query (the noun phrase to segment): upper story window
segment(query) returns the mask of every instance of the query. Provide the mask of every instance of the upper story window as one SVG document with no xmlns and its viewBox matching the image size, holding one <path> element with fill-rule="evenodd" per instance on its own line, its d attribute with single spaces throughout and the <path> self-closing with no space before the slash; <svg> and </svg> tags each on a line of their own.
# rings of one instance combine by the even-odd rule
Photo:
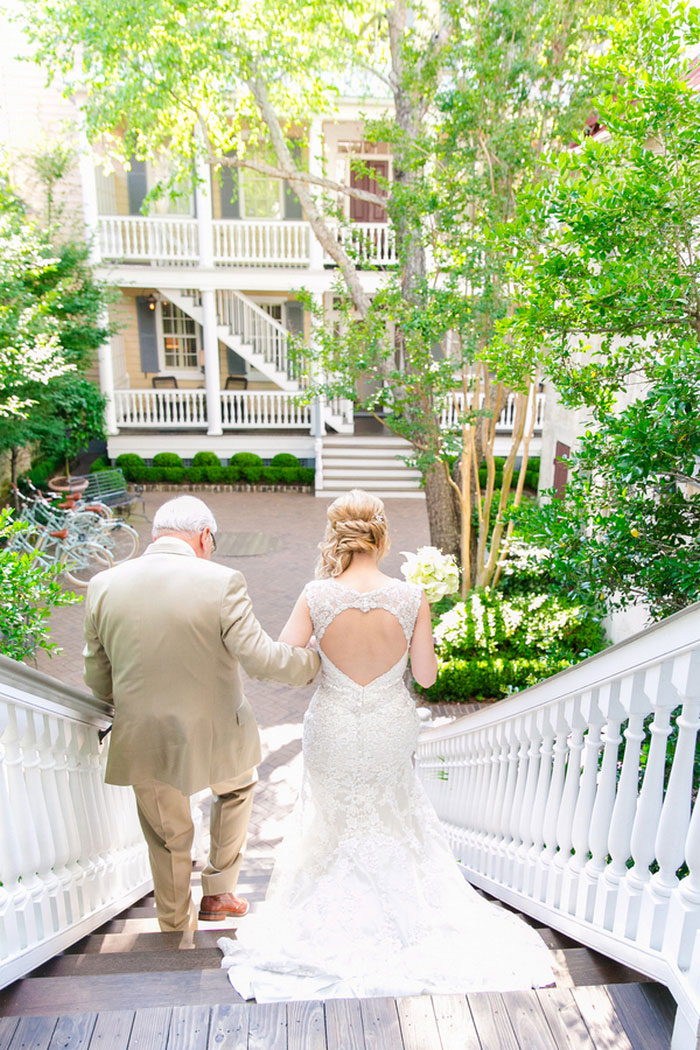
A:
<svg viewBox="0 0 700 1050">
<path fill-rule="evenodd" d="M 346 154 L 346 177 L 349 181 L 350 186 L 375 194 L 381 197 L 387 197 L 386 181 L 392 177 L 392 163 L 388 144 L 369 142 L 347 142 L 339 144 L 339 153 Z M 361 200 L 351 197 L 349 203 L 349 217 L 352 221 L 366 223 L 387 223 L 387 213 L 384 207 L 375 203 Z M 351 162 L 361 161 L 360 165 Z"/>
<path fill-rule="evenodd" d="M 283 215 L 282 186 L 280 180 L 272 178 L 251 169 L 244 169 L 240 171 L 241 181 L 241 202 L 243 216 L 249 218 L 279 219 Z"/>
<path fill-rule="evenodd" d="M 162 301 L 161 306 L 161 318 L 164 367 L 168 369 L 182 369 L 199 368 L 199 335 L 197 323 L 179 308 L 168 301 Z"/>
</svg>

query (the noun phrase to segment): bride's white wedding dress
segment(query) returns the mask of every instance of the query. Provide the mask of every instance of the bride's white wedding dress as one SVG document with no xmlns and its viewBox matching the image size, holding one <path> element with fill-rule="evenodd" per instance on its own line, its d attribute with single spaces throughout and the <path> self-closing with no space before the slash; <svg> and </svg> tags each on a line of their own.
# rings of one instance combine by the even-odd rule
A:
<svg viewBox="0 0 700 1050">
<path fill-rule="evenodd" d="M 548 951 L 538 934 L 515 916 L 487 902 L 464 880 L 411 763 L 420 724 L 413 701 L 403 682 L 408 650 L 395 665 L 365 686 L 358 685 L 330 661 L 321 648 L 324 633 L 334 618 L 347 609 L 390 611 L 398 620 L 409 646 L 421 598 L 420 588 L 398 580 L 372 592 L 355 592 L 331 579 L 307 584 L 306 595 L 322 661 L 321 680 L 303 721 L 303 787 L 275 866 L 267 896 L 259 912 L 240 921 L 236 940 L 219 939 L 231 981 L 242 997 L 260 1002 L 529 988 L 553 982 Z"/>
</svg>

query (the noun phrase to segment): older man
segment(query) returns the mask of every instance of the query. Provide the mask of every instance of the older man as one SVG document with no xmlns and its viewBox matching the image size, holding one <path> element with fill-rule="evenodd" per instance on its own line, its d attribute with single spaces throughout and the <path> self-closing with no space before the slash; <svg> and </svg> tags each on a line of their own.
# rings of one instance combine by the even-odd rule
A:
<svg viewBox="0 0 700 1050">
<path fill-rule="evenodd" d="M 148 845 L 159 922 L 162 931 L 196 929 L 197 915 L 190 892 L 192 825 L 189 796 L 209 786 L 213 792 L 210 859 L 202 874 L 203 896 L 198 918 L 206 920 L 243 916 L 248 902 L 234 895 L 241 863 L 260 753 L 259 736 L 253 713 L 243 693 L 240 666 L 250 675 L 301 687 L 313 679 L 320 664 L 316 652 L 272 641 L 255 618 L 242 574 L 211 561 L 217 525 L 211 512 L 201 500 L 184 495 L 161 506 L 153 519 L 153 542 L 140 557 L 94 576 L 87 591 L 85 628 L 85 681 L 96 695 L 114 702 L 115 713 L 106 772 L 106 782 L 134 787 L 141 825 Z"/>
</svg>

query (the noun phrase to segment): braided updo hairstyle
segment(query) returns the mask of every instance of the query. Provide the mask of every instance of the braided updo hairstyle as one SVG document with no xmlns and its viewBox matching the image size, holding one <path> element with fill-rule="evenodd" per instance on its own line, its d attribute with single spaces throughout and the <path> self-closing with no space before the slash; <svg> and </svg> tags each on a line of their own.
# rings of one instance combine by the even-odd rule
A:
<svg viewBox="0 0 700 1050">
<path fill-rule="evenodd" d="M 327 512 L 328 521 L 323 539 L 319 545 L 320 557 L 316 567 L 316 578 L 337 577 L 347 569 L 355 553 L 376 553 L 380 559 L 388 552 L 390 546 L 383 500 L 363 490 L 353 489 L 330 504 Z"/>
</svg>

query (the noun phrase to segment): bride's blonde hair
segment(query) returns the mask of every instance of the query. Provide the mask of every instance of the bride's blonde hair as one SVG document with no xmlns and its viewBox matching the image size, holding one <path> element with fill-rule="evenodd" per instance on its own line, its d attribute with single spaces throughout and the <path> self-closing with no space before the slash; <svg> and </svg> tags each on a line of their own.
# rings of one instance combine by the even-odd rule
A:
<svg viewBox="0 0 700 1050">
<path fill-rule="evenodd" d="M 353 489 L 330 504 L 327 513 L 328 521 L 323 539 L 319 545 L 320 557 L 316 567 L 316 578 L 337 577 L 347 569 L 355 553 L 366 552 L 377 553 L 379 559 L 388 552 L 390 546 L 383 500 L 363 490 Z"/>
</svg>

